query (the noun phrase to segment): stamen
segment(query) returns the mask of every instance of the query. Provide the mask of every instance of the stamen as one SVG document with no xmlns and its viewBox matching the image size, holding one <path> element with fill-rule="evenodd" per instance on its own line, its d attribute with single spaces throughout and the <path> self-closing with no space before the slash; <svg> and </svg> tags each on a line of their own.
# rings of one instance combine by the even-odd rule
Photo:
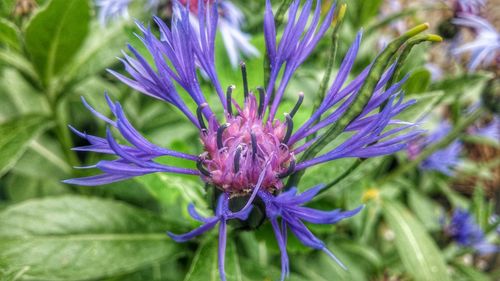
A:
<svg viewBox="0 0 500 281">
<path fill-rule="evenodd" d="M 227 111 L 230 116 L 232 115 L 232 93 L 235 87 L 236 86 L 232 85 L 227 88 L 226 97 L 226 103 Z"/>
<path fill-rule="evenodd" d="M 245 102 L 248 97 L 249 91 L 248 86 L 247 73 L 246 68 L 246 64 L 243 62 L 240 63 L 240 64 L 242 76 L 243 81 L 244 93 Z"/>
<path fill-rule="evenodd" d="M 283 141 L 284 144 L 287 144 L 291 136 L 293 129 L 293 122 L 292 118 L 289 114 L 285 113 L 286 122 L 287 126 L 287 130 L 284 138 Z"/>
<path fill-rule="evenodd" d="M 197 117 L 199 124 L 202 129 L 206 129 L 207 128 L 204 121 L 202 113 L 203 109 L 209 105 L 207 103 L 203 103 L 198 107 L 196 111 L 197 115 Z"/>
<path fill-rule="evenodd" d="M 304 97 L 303 91 L 299 93 L 299 98 L 297 102 L 292 110 L 290 114 L 291 117 L 293 118 L 296 113 L 300 107 L 303 101 Z"/>
<path fill-rule="evenodd" d="M 236 150 L 234 158 L 234 162 L 233 166 L 234 168 L 234 172 L 235 174 L 238 173 L 239 169 L 240 159 L 241 155 L 242 147 L 243 146 L 239 145 Z"/>
<path fill-rule="evenodd" d="M 296 165 L 296 164 L 295 160 L 291 160 L 291 161 L 286 171 L 283 173 L 278 174 L 278 178 L 284 178 L 288 176 L 294 172 Z"/>
<path fill-rule="evenodd" d="M 200 158 L 199 158 L 196 163 L 196 165 L 199 171 L 204 175 L 208 177 L 211 177 L 211 173 L 208 170 L 207 171 L 203 165 L 202 159 Z"/>
<path fill-rule="evenodd" d="M 223 148 L 223 144 L 222 135 L 225 129 L 231 125 L 228 123 L 224 123 L 226 124 L 222 124 L 217 130 L 217 143 L 218 149 L 219 149 Z"/>
<path fill-rule="evenodd" d="M 258 111 L 258 115 L 259 119 L 261 116 L 262 118 L 263 110 L 265 95 L 265 90 L 261 87 L 257 87 L 257 89 L 259 93 L 259 100 Z"/>
<path fill-rule="evenodd" d="M 249 134 L 251 135 L 252 154 L 252 160 L 255 160 L 257 153 L 257 142 L 256 137 L 254 133 Z"/>
</svg>

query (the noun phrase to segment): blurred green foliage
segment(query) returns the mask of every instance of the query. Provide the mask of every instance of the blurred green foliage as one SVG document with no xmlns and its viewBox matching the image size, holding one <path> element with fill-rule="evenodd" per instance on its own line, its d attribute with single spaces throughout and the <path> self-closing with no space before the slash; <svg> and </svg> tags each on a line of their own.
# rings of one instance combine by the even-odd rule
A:
<svg viewBox="0 0 500 281">
<path fill-rule="evenodd" d="M 94 163 L 100 158 L 93 154 L 78 154 L 69 149 L 82 143 L 70 133 L 66 125 L 70 124 L 94 134 L 103 134 L 104 126 L 93 118 L 80 103 L 80 96 L 84 97 L 100 111 L 109 113 L 103 102 L 103 93 L 107 91 L 121 102 L 132 123 L 153 142 L 162 146 L 196 154 L 201 151 L 197 133 L 171 106 L 134 93 L 107 73 L 106 68 L 123 71 L 117 58 L 127 41 L 143 51 L 133 33 L 139 31 L 130 20 L 122 20 L 104 28 L 96 22 L 96 8 L 90 0 L 33 0 L 33 10 L 23 15 L 15 14 L 16 5 L 24 0 L 3 0 L 0 6 L 0 280 L 218 280 L 216 239 L 211 235 L 186 244 L 176 244 L 165 235 L 166 230 L 178 233 L 197 225 L 187 214 L 186 205 L 193 202 L 203 215 L 211 213 L 205 188 L 199 179 L 166 174 L 155 174 L 101 187 L 86 188 L 64 185 L 60 180 L 88 174 L 71 167 Z M 494 213 L 494 206 L 480 184 L 474 185 L 473 197 L 453 189 L 455 179 L 414 169 L 390 181 L 383 182 L 383 178 L 409 162 L 403 154 L 363 161 L 361 165 L 311 204 L 321 209 L 353 208 L 365 203 L 365 209 L 361 214 L 336 226 L 311 226 L 350 270 L 346 272 L 322 253 L 305 248 L 291 236 L 288 244 L 292 272 L 289 280 L 440 280 L 498 280 L 500 273 L 494 257 L 480 258 L 469 249 L 461 249 L 444 237 L 441 221 L 447 211 L 456 207 L 470 207 L 480 224 L 493 239 L 499 239 L 489 221 Z M 419 121 L 440 106 L 457 103 L 462 107 L 478 99 L 490 74 L 447 73 L 442 80 L 432 81 L 430 73 L 424 66 L 429 45 L 420 45 L 413 50 L 407 61 L 412 71 L 404 88 L 408 99 L 416 99 L 419 104 L 401 115 L 402 120 Z M 231 232 L 226 257 L 227 280 L 279 280 L 279 251 L 269 224 L 264 224 L 254 232 Z M 339 39 L 339 49 L 333 71 L 334 76 L 344 54 L 360 28 L 367 29 L 353 73 L 357 74 L 375 58 L 377 40 L 391 22 L 384 21 L 378 14 L 384 1 L 348 1 L 347 15 Z M 303 110 L 295 117 L 298 123 L 307 119 L 325 69 L 330 42 L 328 34 L 303 67 L 299 69 L 288 89 L 284 104 L 293 106 L 297 92 L 306 92 Z M 262 33 L 263 3 L 235 1 L 248 17 L 247 28 L 262 56 L 246 60 L 250 85 L 263 85 L 264 38 Z M 355 160 L 345 159 L 312 168 L 305 173 L 298 189 L 303 190 L 319 183 L 327 183 L 343 174 Z M 218 37 L 216 54 L 218 71 L 222 85 L 240 83 L 240 73 L 231 69 L 222 42 Z M 491 170 L 499 165 L 498 158 L 486 163 L 469 162 L 463 172 L 466 177 L 478 176 L 491 177 Z M 130 13 L 141 20 L 151 20 L 136 6 Z M 202 89 L 209 94 L 212 88 L 206 81 Z M 401 11 L 403 15 L 414 11 Z"/>
</svg>

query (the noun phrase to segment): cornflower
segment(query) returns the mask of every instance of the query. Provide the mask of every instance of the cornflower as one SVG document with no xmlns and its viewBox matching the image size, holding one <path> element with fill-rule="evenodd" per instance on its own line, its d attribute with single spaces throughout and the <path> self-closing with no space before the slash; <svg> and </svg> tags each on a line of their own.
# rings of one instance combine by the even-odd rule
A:
<svg viewBox="0 0 500 281">
<path fill-rule="evenodd" d="M 264 36 L 270 67 L 269 81 L 264 87 L 250 88 L 247 81 L 247 67 L 241 63 L 243 105 L 235 102 L 236 88 L 233 84 L 223 90 L 215 70 L 214 46 L 219 15 L 218 5 L 199 1 L 197 11 L 198 25 L 193 25 L 190 19 L 190 10 L 178 3 L 170 27 L 158 18 L 153 18 L 160 30 L 160 39 L 153 35 L 150 29 L 138 24 L 142 34 L 141 40 L 153 59 L 153 66 L 132 46 L 128 46 L 132 56 L 124 53 L 123 63 L 128 76 L 109 70 L 118 79 L 139 92 L 175 106 L 199 131 L 203 152 L 196 155 L 175 151 L 155 145 L 142 136 L 127 119 L 121 105 L 105 95 L 113 116 L 113 120 L 98 112 L 83 99 L 84 105 L 96 116 L 108 124 L 106 137 L 92 136 L 72 128 L 74 132 L 88 141 L 90 145 L 74 148 L 78 151 L 89 151 L 117 156 L 117 160 L 103 160 L 89 167 L 101 170 L 102 174 L 88 177 L 66 180 L 66 183 L 89 186 L 106 184 L 152 173 L 162 172 L 197 176 L 210 187 L 216 188 L 219 193 L 214 216 L 207 218 L 201 216 L 191 204 L 188 209 L 191 216 L 202 223 L 200 227 L 181 235 L 169 233 L 170 237 L 179 242 L 187 241 L 215 227 L 219 226 L 219 258 L 218 263 L 221 279 L 225 281 L 224 264 L 228 220 L 246 220 L 256 206 L 261 205 L 274 231 L 281 253 L 282 281 L 289 273 L 289 263 L 286 249 L 288 228 L 304 245 L 323 251 L 343 266 L 322 241 L 309 231 L 304 222 L 319 224 L 334 224 L 359 212 L 363 206 L 349 211 L 323 211 L 305 207 L 322 189 L 322 184 L 298 194 L 296 188 L 285 188 L 284 179 L 310 167 L 342 158 L 367 158 L 390 154 L 405 148 L 408 141 L 421 133 L 413 129 L 415 124 L 398 121 L 395 117 L 415 102 L 404 101 L 400 89 L 404 79 L 392 85 L 388 84 L 397 65 L 392 65 L 373 85 L 373 90 L 358 114 L 342 129 L 347 139 L 337 146 L 329 148 L 315 156 L 299 161 L 297 157 L 319 142 L 331 125 L 341 121 L 346 112 L 353 106 L 366 81 L 374 81 L 370 65 L 350 82 L 346 83 L 354 63 L 361 41 L 361 33 L 358 33 L 341 64 L 337 75 L 319 107 L 309 119 L 298 127 L 293 118 L 299 110 L 305 96 L 301 92 L 294 107 L 280 119 L 277 114 L 287 87 L 295 72 L 313 51 L 330 26 L 334 16 L 335 6 L 331 6 L 321 22 L 321 1 L 306 1 L 301 10 L 299 0 L 293 1 L 288 12 L 288 20 L 279 43 L 270 0 L 266 4 L 264 19 Z M 216 106 L 208 104 L 199 82 L 198 69 L 209 79 L 220 101 Z M 163 155 L 192 161 L 192 169 L 161 164 L 154 160 Z M 176 84 L 185 91 L 191 102 L 197 105 L 193 112 L 177 90 Z M 244 198 L 247 204 L 237 210 L 230 209 L 230 201 Z M 119 144 L 113 136 L 112 129 L 117 130 L 129 144 Z M 214 114 L 217 107 L 224 111 L 222 118 Z"/>
</svg>

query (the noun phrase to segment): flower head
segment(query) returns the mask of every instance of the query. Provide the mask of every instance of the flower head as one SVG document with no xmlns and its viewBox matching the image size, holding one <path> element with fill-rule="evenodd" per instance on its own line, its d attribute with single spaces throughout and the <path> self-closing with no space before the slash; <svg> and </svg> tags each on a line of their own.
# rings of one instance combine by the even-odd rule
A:
<svg viewBox="0 0 500 281">
<path fill-rule="evenodd" d="M 467 14 L 478 15 L 481 10 L 486 4 L 486 0 L 455 0 L 454 7 L 455 14 L 456 13 L 460 13 Z"/>
<path fill-rule="evenodd" d="M 287 87 L 295 72 L 312 52 L 331 24 L 334 14 L 334 5 L 330 8 L 322 21 L 320 0 L 312 10 L 313 1 L 308 0 L 300 10 L 300 0 L 295 0 L 290 6 L 287 23 L 280 41 L 276 42 L 276 29 L 270 2 L 266 1 L 264 24 L 265 41 L 271 69 L 269 81 L 264 87 L 250 88 L 247 81 L 245 64 L 241 64 L 243 105 L 233 99 L 237 92 L 235 86 L 229 86 L 225 92 L 219 82 L 215 66 L 214 45 L 219 16 L 219 5 L 198 1 L 198 24 L 192 24 L 190 11 L 181 5 L 175 14 L 170 27 L 158 18 L 154 19 L 160 30 L 160 38 L 156 37 L 149 29 L 139 24 L 142 34 L 141 39 L 154 62 L 154 67 L 133 47 L 129 46 L 132 56 L 124 53 L 123 63 L 128 76 L 109 70 L 121 81 L 141 93 L 173 105 L 199 130 L 203 151 L 197 156 L 156 146 L 143 137 L 128 121 L 120 104 L 105 96 L 115 119 L 111 120 L 95 110 L 84 101 L 84 105 L 94 114 L 120 133 L 129 144 L 118 144 L 109 128 L 105 138 L 88 135 L 72 129 L 91 144 L 74 149 L 116 155 L 116 160 L 104 160 L 87 168 L 97 168 L 103 173 L 96 176 L 67 180 L 67 183 L 83 185 L 100 185 L 151 173 L 163 172 L 195 175 L 221 192 L 214 218 L 201 218 L 191 205 L 189 210 L 192 217 L 204 223 L 200 227 L 184 235 L 170 235 L 176 241 L 187 241 L 219 224 L 219 264 L 221 279 L 225 281 L 224 268 L 224 254 L 226 234 L 226 221 L 232 219 L 245 220 L 252 208 L 254 200 L 262 200 L 265 205 L 265 212 L 272 224 L 282 253 L 283 279 L 288 269 L 286 250 L 286 228 L 290 229 L 304 245 L 325 251 L 334 258 L 322 242 L 311 233 L 302 222 L 331 224 L 355 214 L 360 210 L 324 212 L 301 206 L 313 199 L 322 187 L 315 187 L 297 196 L 295 189 L 285 190 L 283 180 L 289 175 L 319 164 L 346 157 L 365 158 L 390 154 L 405 148 L 408 141 L 421 132 L 412 129 L 414 124 L 396 120 L 395 116 L 415 102 L 404 101 L 400 89 L 403 80 L 390 86 L 386 85 L 394 72 L 394 65 L 382 75 L 368 101 L 357 116 L 342 131 L 347 137 L 343 143 L 325 150 L 316 157 L 301 161 L 296 158 L 319 140 L 326 128 L 338 121 L 354 102 L 370 72 L 370 66 L 350 82 L 346 83 L 361 42 L 361 32 L 357 35 L 323 101 L 311 118 L 298 126 L 293 120 L 305 96 L 299 93 L 296 105 L 281 119 L 276 116 Z M 199 83 L 198 69 L 208 77 L 221 103 L 209 105 Z M 157 163 L 155 159 L 164 155 L 192 161 L 192 168 L 183 168 Z M 229 201 L 236 197 L 249 199 L 241 210 L 229 210 Z M 193 113 L 176 88 L 182 88 L 197 107 Z M 217 108 L 224 111 L 222 118 L 215 115 Z M 305 139 L 314 134 L 319 135 L 311 140 Z"/>
<path fill-rule="evenodd" d="M 235 68 L 236 68 L 243 55 L 247 57 L 254 57 L 259 55 L 258 51 L 250 42 L 251 37 L 242 31 L 242 27 L 245 22 L 245 17 L 241 10 L 235 5 L 229 1 L 225 0 L 217 1 L 219 17 L 218 22 L 218 27 L 225 47 L 231 64 Z M 199 22 L 197 16 L 199 14 L 200 0 L 178 0 L 182 5 L 188 7 L 190 11 L 194 16 L 190 18 L 193 26 L 198 26 Z M 216 1 L 210 0 L 204 0 L 205 3 L 213 4 Z"/>
<path fill-rule="evenodd" d="M 468 66 L 469 70 L 474 71 L 481 65 L 485 66 L 496 65 L 500 59 L 500 35 L 496 29 L 485 19 L 478 16 L 463 14 L 459 14 L 459 17 L 455 18 L 452 22 L 457 25 L 470 28 L 475 32 L 475 39 L 471 42 L 465 43 L 461 45 L 453 47 L 452 52 L 455 55 L 459 55 L 470 52 L 470 57 Z"/>
<path fill-rule="evenodd" d="M 462 246 L 467 247 L 471 247 L 484 254 L 495 252 L 499 250 L 499 247 L 491 244 L 487 242 L 484 233 L 480 227 L 474 220 L 472 216 L 468 211 L 461 209 L 456 209 L 453 214 L 449 223 L 445 228 L 445 233 L 449 235 L 455 242 Z"/>
<path fill-rule="evenodd" d="M 498 116 L 494 116 L 492 120 L 488 123 L 483 126 L 474 126 L 469 129 L 470 133 L 474 135 L 489 139 L 493 141 L 498 142 L 500 141 L 500 117 Z"/>
</svg>

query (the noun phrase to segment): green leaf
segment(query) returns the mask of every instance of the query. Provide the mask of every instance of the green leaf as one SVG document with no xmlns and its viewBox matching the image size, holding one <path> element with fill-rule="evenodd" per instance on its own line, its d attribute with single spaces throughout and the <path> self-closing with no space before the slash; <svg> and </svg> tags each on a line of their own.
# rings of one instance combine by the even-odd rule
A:
<svg viewBox="0 0 500 281">
<path fill-rule="evenodd" d="M 96 23 L 92 24 L 91 32 L 74 58 L 74 62 L 68 67 L 68 71 L 65 75 L 67 79 L 73 79 L 76 75 L 81 80 L 101 71 L 112 64 L 119 62 L 116 57 L 120 55 L 120 51 L 125 45 L 127 39 L 123 23 L 115 24 L 108 28 L 104 29 Z"/>
<path fill-rule="evenodd" d="M 454 76 L 449 78 L 444 79 L 430 85 L 430 91 L 444 90 L 448 96 L 458 95 L 471 97 L 475 95 L 483 88 L 485 84 L 491 77 L 482 73 L 471 73 L 473 74 L 466 73 L 466 74 Z"/>
<path fill-rule="evenodd" d="M 398 119 L 404 120 L 410 122 L 414 122 L 420 119 L 425 116 L 431 111 L 438 105 L 440 100 L 446 95 L 445 91 L 437 91 L 435 92 L 422 93 L 417 95 L 410 95 L 406 97 L 407 101 L 411 99 L 416 101 L 416 104 L 403 111 L 402 113 L 398 115 Z"/>
<path fill-rule="evenodd" d="M 490 281 L 492 280 L 489 276 L 478 270 L 473 267 L 464 265 L 459 263 L 455 263 L 453 264 L 456 270 L 456 275 L 458 275 L 459 279 L 457 280 L 462 280 L 464 281 L 468 280 L 481 281 Z"/>
<path fill-rule="evenodd" d="M 417 281 L 437 280 L 444 281 L 450 280 L 447 272 L 447 268 L 443 258 L 436 245 L 423 226 L 407 209 L 398 202 L 390 201 L 384 201 L 383 206 L 383 212 L 385 219 L 391 228 L 395 233 L 395 241 L 398 252 L 404 266 L 410 275 Z"/>
<path fill-rule="evenodd" d="M 218 244 L 217 239 L 206 239 L 205 242 L 200 245 L 192 262 L 191 267 L 184 280 L 185 281 L 219 281 L 218 258 Z M 225 270 L 227 281 L 235 281 L 233 280 L 242 281 L 243 279 L 242 270 L 236 250 L 235 244 L 232 240 L 228 239 L 227 243 L 225 259 Z"/>
<path fill-rule="evenodd" d="M 15 4 L 16 1 L 14 0 L 4 0 L 0 1 L 0 16 L 4 16 L 5 17 L 10 16 L 13 11 Z"/>
<path fill-rule="evenodd" d="M 17 173 L 12 169 L 5 182 L 5 193 L 9 199 L 10 203 L 15 203 L 31 199 L 64 194 L 68 192 L 68 186 L 61 183 L 60 179 L 56 180 L 44 180 L 37 178 L 29 177 L 21 173 Z"/>
<path fill-rule="evenodd" d="M 21 49 L 20 48 L 19 31 L 17 27 L 12 23 L 6 19 L 0 18 L 0 43 L 8 46 L 17 50 Z"/>
<path fill-rule="evenodd" d="M 438 231 L 441 227 L 439 220 L 444 213 L 434 202 L 424 195 L 414 189 L 410 189 L 408 196 L 408 202 L 411 209 L 415 214 L 423 225 L 430 231 Z"/>
<path fill-rule="evenodd" d="M 9 103 L 12 108 L 16 113 L 12 115 L 40 114 L 44 114 L 48 115 L 50 112 L 50 107 L 45 97 L 40 92 L 33 88 L 31 84 L 17 71 L 11 68 L 6 68 L 0 75 L 0 86 L 5 94 L 0 103 Z"/>
<path fill-rule="evenodd" d="M 418 69 L 420 70 L 413 71 L 413 72 L 410 76 L 406 82 L 403 87 L 403 89 L 406 94 L 410 94 L 421 93 L 425 92 L 429 86 L 431 81 L 431 75 L 429 71 L 425 69 Z"/>
<path fill-rule="evenodd" d="M 472 208 L 474 212 L 475 218 L 478 224 L 482 229 L 487 229 L 485 228 L 489 225 L 488 221 L 492 214 L 489 213 L 487 201 L 483 187 L 479 185 L 474 188 L 473 198 L 472 203 Z"/>
<path fill-rule="evenodd" d="M 175 209 L 185 211 L 188 204 L 193 203 L 202 215 L 207 215 L 208 206 L 203 196 L 204 194 L 202 182 L 198 182 L 178 176 L 166 174 L 167 173 L 156 173 L 136 178 L 137 181 L 145 187 L 145 189 L 161 203 L 165 206 L 171 206 Z"/>
<path fill-rule="evenodd" d="M 340 281 L 363 280 L 368 280 L 365 271 L 361 266 L 362 258 L 344 252 L 340 247 L 329 245 L 328 248 L 344 263 L 348 270 L 342 268 L 326 254 L 320 251 L 315 251 L 313 254 L 306 257 L 296 257 L 291 260 L 293 266 L 297 268 L 298 272 L 305 276 L 307 280 L 325 281 L 336 280 Z"/>
<path fill-rule="evenodd" d="M 175 244 L 163 233 L 169 227 L 163 220 L 152 214 L 116 201 L 74 196 L 65 196 L 38 200 L 31 200 L 8 208 L 0 212 L 0 260 L 10 269 L 20 269 L 28 266 L 29 270 L 22 277 L 31 280 L 90 280 L 135 271 L 160 260 L 173 259 L 181 254 Z"/>
<path fill-rule="evenodd" d="M 56 140 L 46 135 L 42 135 L 31 142 L 29 147 L 16 164 L 12 171 L 25 176 L 40 179 L 44 179 L 59 181 L 64 178 L 68 178 L 71 174 L 73 168 L 66 162 L 61 148 Z"/>
<path fill-rule="evenodd" d="M 89 29 L 90 13 L 90 5 L 88 0 L 69 1 L 63 0 L 52 0 L 48 5 L 35 15 L 29 23 L 26 29 L 26 48 L 31 57 L 35 67 L 40 76 L 42 81 L 47 85 L 52 77 L 60 72 L 67 63 L 69 63 L 74 55 L 79 49 L 85 39 Z"/>
<path fill-rule="evenodd" d="M 10 50 L 0 49 L 0 62 L 1 62 L 11 67 L 15 68 L 30 78 L 35 81 L 38 77 L 37 73 L 31 63 L 23 56 L 17 52 Z"/>
<path fill-rule="evenodd" d="M 31 141 L 39 134 L 51 124 L 45 117 L 38 115 L 26 115 L 21 117 L 10 120 L 4 123 L 0 124 L 0 148 L 0 176 L 7 172 L 17 161 L 21 157 Z"/>
<path fill-rule="evenodd" d="M 5 269 L 1 268 L 4 266 L 0 265 L 0 281 L 15 281 L 20 280 L 20 279 L 24 274 L 25 272 L 29 270 L 29 267 L 25 267 L 20 269 L 13 270 L 9 269 Z"/>
</svg>

